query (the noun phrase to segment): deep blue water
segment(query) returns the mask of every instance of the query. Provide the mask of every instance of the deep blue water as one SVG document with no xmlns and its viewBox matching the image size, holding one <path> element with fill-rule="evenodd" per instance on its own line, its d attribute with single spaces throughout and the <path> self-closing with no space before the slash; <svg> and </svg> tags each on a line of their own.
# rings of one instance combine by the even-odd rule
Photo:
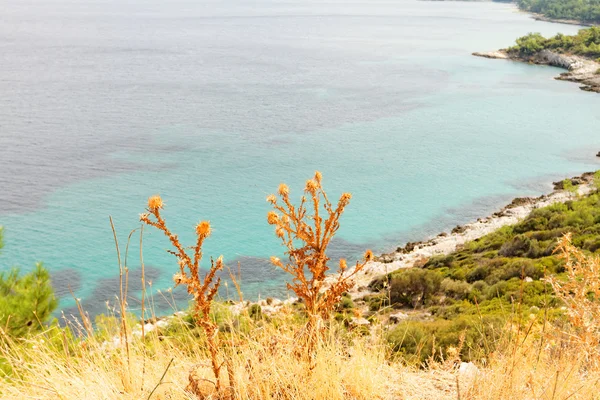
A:
<svg viewBox="0 0 600 400">
<path fill-rule="evenodd" d="M 1 0 L 0 7 L 0 221 L 5 231 L 5 246 L 0 256 L 2 270 L 18 264 L 26 271 L 40 260 L 52 271 L 62 307 L 72 308 L 69 286 L 92 312 L 98 312 L 117 290 L 118 265 L 108 215 L 114 219 L 123 248 L 149 195 L 160 193 L 167 202 L 166 216 L 172 229 L 191 244 L 194 224 L 201 219 L 211 220 L 214 234 L 205 246 L 205 255 L 222 255 L 233 268 L 240 262 L 245 295 L 252 297 L 283 293 L 283 277 L 264 261 L 283 252 L 264 218 L 268 208 L 264 198 L 285 180 L 299 197 L 303 182 L 318 168 L 332 197 L 349 190 L 353 196 L 332 254 L 354 257 L 368 247 L 381 252 L 487 214 L 514 196 L 539 194 L 549 190 L 551 180 L 598 168 L 600 95 L 582 92 L 573 83 L 552 81 L 559 69 L 471 57 L 470 52 L 502 48 L 529 31 L 575 33 L 578 27 L 534 21 L 507 4 L 412 1 L 181 1 Z M 153 290 L 170 288 L 176 261 L 165 250 L 169 244 L 156 232 L 145 230 L 144 259 Z M 128 262 L 133 274 L 139 266 L 139 237 L 134 235 Z"/>
</svg>

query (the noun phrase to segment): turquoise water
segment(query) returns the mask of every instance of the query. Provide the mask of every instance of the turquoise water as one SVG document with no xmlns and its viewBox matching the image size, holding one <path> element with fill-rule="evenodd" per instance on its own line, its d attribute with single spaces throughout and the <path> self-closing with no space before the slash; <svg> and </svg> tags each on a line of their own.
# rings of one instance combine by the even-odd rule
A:
<svg viewBox="0 0 600 400">
<path fill-rule="evenodd" d="M 0 222 L 5 228 L 5 246 L 0 256 L 0 269 L 18 265 L 27 270 L 39 259 L 52 271 L 63 309 L 72 310 L 69 286 L 91 312 L 100 312 L 117 291 L 118 266 L 108 215 L 114 219 L 123 250 L 130 231 L 139 227 L 138 218 L 149 195 L 160 193 L 168 204 L 165 214 L 172 229 L 191 245 L 194 224 L 201 219 L 210 219 L 214 234 L 205 246 L 205 255 L 223 255 L 230 266 L 240 265 L 245 296 L 283 295 L 283 277 L 265 259 L 282 251 L 264 217 L 269 208 L 264 198 L 284 180 L 298 197 L 304 182 L 318 168 L 332 197 L 349 190 L 354 198 L 344 217 L 332 255 L 355 257 L 368 247 L 385 252 L 409 240 L 421 239 L 493 211 L 514 196 L 540 194 L 551 189 L 550 181 L 597 168 L 600 96 L 580 91 L 574 83 L 553 81 L 558 69 L 471 57 L 470 52 L 500 48 L 529 31 L 575 33 L 578 27 L 537 22 L 506 4 L 411 1 L 311 2 L 171 1 L 96 2 L 59 0 L 35 3 L 7 2 L 0 28 Z M 165 250 L 169 244 L 156 231 L 144 231 L 144 259 L 153 290 L 169 288 L 176 262 Z M 139 268 L 139 236 L 133 235 L 128 262 L 133 272 Z"/>
</svg>

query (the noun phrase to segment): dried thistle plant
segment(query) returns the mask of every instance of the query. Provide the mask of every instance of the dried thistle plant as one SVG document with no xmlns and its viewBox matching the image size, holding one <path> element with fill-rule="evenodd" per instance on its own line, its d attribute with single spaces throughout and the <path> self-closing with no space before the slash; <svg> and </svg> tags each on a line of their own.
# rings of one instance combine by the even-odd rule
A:
<svg viewBox="0 0 600 400">
<path fill-rule="evenodd" d="M 357 262 L 353 269 L 349 269 L 345 260 L 340 260 L 337 275 L 328 277 L 330 258 L 326 255 L 327 248 L 340 226 L 339 220 L 351 198 L 350 193 L 343 193 L 335 207 L 329 200 L 322 186 L 322 174 L 317 171 L 312 179 L 306 181 L 305 192 L 298 207 L 291 204 L 289 187 L 282 183 L 279 187 L 278 192 L 281 202 L 272 194 L 266 198 L 275 210 L 267 212 L 267 222 L 275 227 L 275 233 L 287 249 L 285 253 L 290 260 L 286 264 L 276 257 L 271 257 L 271 263 L 293 276 L 292 282 L 287 284 L 288 289 L 293 291 L 305 304 L 308 317 L 307 330 L 312 338 L 322 329 L 321 323 L 324 319 L 328 319 L 337 303 L 341 300 L 341 295 L 353 286 L 353 277 L 362 270 L 367 261 L 372 260 L 373 254 L 370 250 L 366 252 L 362 263 Z"/>
<path fill-rule="evenodd" d="M 202 246 L 206 238 L 210 237 L 211 229 L 209 221 L 202 221 L 195 226 L 196 242 L 193 248 L 193 254 L 190 256 L 179 240 L 177 235 L 172 233 L 166 225 L 165 221 L 161 215 L 161 211 L 164 207 L 164 203 L 160 196 L 149 197 L 147 212 L 140 215 L 140 221 L 161 231 L 167 236 L 175 250 L 169 252 L 177 257 L 179 268 L 179 272 L 175 274 L 173 278 L 176 285 L 186 285 L 188 294 L 192 294 L 194 301 L 194 316 L 197 323 L 205 332 L 211 361 L 211 366 L 215 379 L 215 387 L 219 397 L 223 397 L 225 392 L 220 375 L 221 368 L 226 361 L 221 361 L 220 346 L 218 334 L 218 325 L 210 317 L 212 303 L 218 291 L 221 280 L 215 274 L 224 267 L 221 255 L 216 261 L 211 259 L 211 267 L 202 279 L 200 273 L 200 262 L 202 258 Z M 203 397 L 196 375 L 193 370 L 189 375 L 190 384 L 188 388 L 200 397 Z M 232 388 L 231 372 L 229 386 Z"/>
<path fill-rule="evenodd" d="M 568 332 L 564 332 L 570 343 L 582 346 L 588 360 L 592 366 L 600 367 L 600 256 L 587 256 L 572 244 L 571 235 L 567 234 L 561 240 L 556 250 L 561 258 L 565 261 L 564 265 L 567 279 L 552 276 L 547 279 L 557 295 L 566 305 L 570 328 Z"/>
</svg>

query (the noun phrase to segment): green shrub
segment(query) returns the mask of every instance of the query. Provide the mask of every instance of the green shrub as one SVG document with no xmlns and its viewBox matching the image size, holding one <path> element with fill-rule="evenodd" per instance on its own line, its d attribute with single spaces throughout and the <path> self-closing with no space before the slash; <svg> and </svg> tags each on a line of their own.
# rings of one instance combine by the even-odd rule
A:
<svg viewBox="0 0 600 400">
<path fill-rule="evenodd" d="M 367 303 L 369 311 L 378 311 L 382 308 L 386 306 L 390 303 L 386 293 L 379 294 L 366 296 L 362 299 Z"/>
<path fill-rule="evenodd" d="M 253 304 L 249 307 L 248 311 L 248 315 L 254 320 L 258 320 L 262 319 L 263 315 L 261 306 L 258 304 Z"/>
<path fill-rule="evenodd" d="M 452 320 L 420 321 L 410 321 L 401 323 L 388 333 L 387 339 L 391 346 L 393 351 L 410 361 L 417 363 L 423 363 L 433 356 L 437 360 L 447 357 L 449 348 L 457 349 L 463 336 L 464 342 L 460 355 L 463 361 L 479 360 L 495 350 L 503 331 L 506 319 L 497 315 L 491 315 L 480 318 L 475 316 L 465 316 Z M 435 342 L 435 356 L 433 353 L 434 347 Z"/>
<path fill-rule="evenodd" d="M 457 300 L 462 300 L 466 299 L 469 295 L 472 289 L 472 285 L 468 283 L 463 281 L 459 281 L 447 278 L 441 282 L 441 290 L 445 295 Z"/>
<path fill-rule="evenodd" d="M 20 337 L 41 330 L 51 317 L 52 312 L 56 309 L 58 302 L 55 297 L 51 284 L 49 272 L 39 262 L 33 272 L 21 275 L 18 269 L 13 269 L 9 272 L 0 273 L 0 324 L 10 335 Z"/>
<path fill-rule="evenodd" d="M 402 270 L 392 276 L 390 288 L 390 300 L 392 304 L 398 303 L 415 307 L 419 305 L 425 305 L 434 295 L 438 293 L 441 285 L 442 277 L 438 272 L 424 269 L 410 268 L 411 269 Z"/>
</svg>

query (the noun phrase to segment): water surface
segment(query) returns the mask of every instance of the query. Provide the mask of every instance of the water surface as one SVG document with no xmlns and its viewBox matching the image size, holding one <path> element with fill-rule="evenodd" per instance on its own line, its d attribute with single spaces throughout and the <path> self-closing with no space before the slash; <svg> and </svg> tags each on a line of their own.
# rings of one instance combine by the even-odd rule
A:
<svg viewBox="0 0 600 400">
<path fill-rule="evenodd" d="M 400 1 L 182 1 L 133 0 L 128 2 L 76 0 L 30 1 L 3 0 L 0 17 L 0 222 L 5 228 L 5 246 L 0 257 L 2 270 L 16 264 L 28 270 L 40 259 L 52 271 L 63 308 L 71 307 L 69 288 L 92 310 L 100 311 L 117 290 L 118 265 L 108 216 L 112 215 L 123 247 L 149 195 L 160 193 L 167 202 L 166 216 L 173 230 L 191 244 L 194 224 L 201 219 L 210 219 L 214 234 L 205 247 L 205 255 L 223 255 L 231 266 L 242 265 L 244 293 L 250 297 L 283 294 L 282 278 L 264 259 L 283 252 L 264 218 L 268 208 L 264 198 L 285 180 L 299 197 L 303 183 L 318 168 L 332 197 L 349 190 L 354 195 L 332 254 L 354 257 L 368 247 L 384 251 L 486 214 L 516 195 L 535 195 L 549 190 L 552 179 L 597 168 L 600 95 L 580 91 L 573 83 L 553 81 L 558 69 L 471 57 L 471 52 L 501 48 L 529 31 L 575 33 L 578 27 L 534 21 L 507 4 Z M 169 244 L 159 233 L 145 230 L 144 259 L 153 289 L 169 288 L 176 263 L 165 251 Z M 133 236 L 128 262 L 133 272 L 139 267 L 139 236 Z"/>
</svg>

